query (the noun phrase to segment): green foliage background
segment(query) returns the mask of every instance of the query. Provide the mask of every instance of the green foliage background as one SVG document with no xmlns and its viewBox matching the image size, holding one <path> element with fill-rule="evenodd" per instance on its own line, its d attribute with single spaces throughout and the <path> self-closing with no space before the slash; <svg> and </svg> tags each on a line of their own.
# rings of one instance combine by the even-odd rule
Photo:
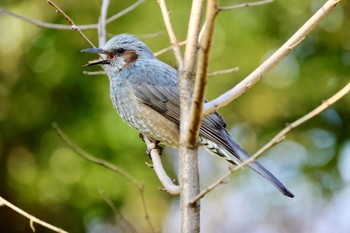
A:
<svg viewBox="0 0 350 233">
<path fill-rule="evenodd" d="M 58 137 L 50 125 L 55 121 L 75 143 L 90 153 L 120 166 L 145 185 L 145 195 L 152 221 L 158 229 L 162 227 L 162 223 L 172 200 L 177 198 L 158 191 L 159 183 L 153 171 L 145 166 L 145 162 L 150 162 L 145 153 L 145 147 L 135 131 L 124 124 L 114 111 L 109 98 L 109 84 L 105 76 L 84 76 L 82 65 L 93 57 L 79 52 L 83 48 L 90 47 L 76 32 L 41 28 L 4 14 L 0 15 L 0 195 L 33 215 L 71 232 L 89 231 L 94 222 L 113 222 L 116 215 L 99 194 L 99 189 L 109 196 L 119 211 L 141 232 L 149 231 L 143 216 L 142 206 L 137 191 L 123 178 L 105 169 L 84 160 L 71 151 Z M 253 153 L 283 128 L 287 122 L 292 122 L 317 106 L 349 82 L 350 52 L 350 1 L 342 1 L 335 11 L 302 42 L 283 63 L 266 75 L 262 81 L 238 100 L 220 111 L 231 127 L 237 122 L 245 122 L 252 130 L 251 135 L 240 141 L 248 151 Z M 210 70 L 214 71 L 239 66 L 239 72 L 210 78 L 207 94 L 208 99 L 212 99 L 235 85 L 289 38 L 325 1 L 286 1 L 276 0 L 273 4 L 220 13 L 218 17 L 211 60 Z M 348 185 L 339 174 L 339 155 L 349 142 L 350 96 L 348 95 L 323 113 L 287 135 L 288 139 L 301 144 L 307 151 L 307 156 L 300 165 L 298 173 L 318 186 L 320 192 L 314 193 L 326 201 Z M 133 11 L 107 26 L 111 35 L 127 32 L 137 35 L 148 44 L 154 52 L 169 46 L 169 41 L 157 2 L 148 0 Z M 66 24 L 66 20 L 44 1 L 2 0 L 0 7 L 20 15 L 51 23 Z M 55 1 L 78 25 L 96 23 L 99 15 L 100 1 L 59 0 Z M 180 40 L 186 38 L 190 1 L 167 1 L 175 30 Z M 3 206 L 0 210 L 0 232 L 30 232 L 28 220 Z M 128 7 L 133 1 L 112 0 L 109 9 L 110 16 Z M 176 67 L 172 51 L 158 57 L 165 62 Z M 93 30 L 84 31 L 93 42 L 97 45 L 97 32 Z M 326 133 L 313 137 L 306 137 L 314 128 Z M 219 5 L 230 5 L 242 2 L 223 0 Z M 331 149 L 317 143 L 318 138 L 322 143 L 331 143 Z M 159 36 L 150 38 L 146 34 L 161 32 Z M 167 166 L 174 177 L 176 173 L 169 162 Z M 292 177 L 285 183 L 293 183 L 299 177 Z M 38 226 L 38 232 L 49 231 Z M 325 162 L 315 163 L 320 157 Z"/>
</svg>

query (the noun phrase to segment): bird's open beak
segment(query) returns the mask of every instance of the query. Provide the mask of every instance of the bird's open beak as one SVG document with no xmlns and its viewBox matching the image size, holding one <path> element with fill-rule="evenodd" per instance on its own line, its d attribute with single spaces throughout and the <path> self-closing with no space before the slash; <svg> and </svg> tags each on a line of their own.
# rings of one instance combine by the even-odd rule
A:
<svg viewBox="0 0 350 233">
<path fill-rule="evenodd" d="M 104 50 L 100 48 L 89 48 L 81 50 L 81 52 L 88 52 L 93 53 L 104 54 L 108 55 L 109 53 Z M 107 60 L 101 60 L 89 62 L 89 63 L 84 65 L 83 67 L 91 66 L 96 65 L 101 65 L 110 64 L 110 62 L 107 58 Z"/>
</svg>

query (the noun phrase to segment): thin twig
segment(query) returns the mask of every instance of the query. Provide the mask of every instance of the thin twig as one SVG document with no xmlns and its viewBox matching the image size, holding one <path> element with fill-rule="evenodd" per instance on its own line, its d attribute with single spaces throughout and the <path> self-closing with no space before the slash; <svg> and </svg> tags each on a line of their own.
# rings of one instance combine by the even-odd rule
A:
<svg viewBox="0 0 350 233">
<path fill-rule="evenodd" d="M 123 217 L 117 209 L 110 197 L 109 197 L 103 189 L 99 188 L 98 191 L 108 205 L 113 211 L 114 213 L 119 215 L 124 219 Z M 126 218 L 125 220 L 127 221 Z"/>
<path fill-rule="evenodd" d="M 144 185 L 142 185 L 142 189 L 140 190 L 139 190 L 142 203 L 142 204 L 144 211 L 144 217 L 146 220 L 151 230 L 151 232 L 156 233 L 156 231 L 154 227 L 152 222 L 151 221 L 149 214 L 148 207 L 147 208 L 144 192 Z"/>
<path fill-rule="evenodd" d="M 35 231 L 33 224 L 33 222 L 34 222 L 47 228 L 53 231 L 61 233 L 68 233 L 68 232 L 62 229 L 52 225 L 39 219 L 28 213 L 16 206 L 6 200 L 0 196 L 0 206 L 4 205 L 10 208 L 18 213 L 23 216 L 30 220 L 30 225 L 33 231 Z"/>
<path fill-rule="evenodd" d="M 105 75 L 106 74 L 105 71 L 83 71 L 83 74 L 90 75 Z"/>
<path fill-rule="evenodd" d="M 145 142 L 147 146 L 147 150 L 150 154 L 152 159 L 153 166 L 152 166 L 158 178 L 164 187 L 165 191 L 173 195 L 179 195 L 180 191 L 179 185 L 175 185 L 166 173 L 162 165 L 161 159 L 159 153 L 159 152 L 156 147 L 155 143 L 151 142 L 147 136 L 143 135 L 143 139 Z"/>
<path fill-rule="evenodd" d="M 123 169 L 115 165 L 104 160 L 91 155 L 83 150 L 77 145 L 71 141 L 69 137 L 58 127 L 57 123 L 53 122 L 52 125 L 53 129 L 57 132 L 58 135 L 63 141 L 66 145 L 79 155 L 85 159 L 89 161 L 97 164 L 104 167 L 117 173 L 128 180 L 130 182 L 136 187 L 141 190 L 142 186 L 135 178 L 134 178 L 127 172 Z"/>
<path fill-rule="evenodd" d="M 278 134 L 268 143 L 261 148 L 257 153 L 262 153 L 275 144 L 282 140 L 283 140 L 284 136 L 285 135 L 290 131 L 305 122 L 319 114 L 331 105 L 347 94 L 350 90 L 350 81 L 347 85 L 334 95 L 330 98 L 326 100 L 319 106 L 312 111 L 290 124 Z"/>
<path fill-rule="evenodd" d="M 234 67 L 229 69 L 216 71 L 208 74 L 208 77 L 210 77 L 224 74 L 236 72 L 239 70 L 239 67 Z"/>
<path fill-rule="evenodd" d="M 1 8 L 0 9 L 0 13 L 9 15 L 13 17 L 17 18 L 25 22 L 27 22 L 35 25 L 40 27 L 53 29 L 68 30 L 72 30 L 72 28 L 71 26 L 58 24 L 48 23 L 34 19 L 29 18 L 18 15 L 14 13 Z M 84 25 L 79 26 L 79 28 L 85 27 L 84 26 Z"/>
<path fill-rule="evenodd" d="M 218 7 L 218 11 L 229 11 L 231 10 L 243 8 L 257 6 L 270 3 L 274 1 L 275 0 L 261 0 L 263 1 L 252 2 L 239 4 L 230 6 L 222 7 Z"/>
<path fill-rule="evenodd" d="M 58 13 L 62 14 L 68 22 L 68 23 L 72 25 L 71 28 L 79 33 L 91 46 L 95 48 L 95 46 L 87 37 L 79 28 L 69 16 L 54 3 L 50 0 L 47 0 L 48 3 L 56 9 Z"/>
<path fill-rule="evenodd" d="M 136 233 L 138 232 L 134 226 L 119 212 L 111 199 L 105 192 L 103 189 L 99 189 L 98 191 L 105 201 L 117 216 L 119 216 L 119 218 L 118 220 L 121 224 L 123 226 L 129 230 L 129 232 Z"/>
<path fill-rule="evenodd" d="M 106 34 L 107 36 L 106 27 L 106 21 L 108 8 L 109 4 L 109 0 L 102 0 L 101 11 L 101 12 L 98 23 L 98 35 L 99 47 L 101 48 L 105 45 L 106 41 Z"/>
<path fill-rule="evenodd" d="M 38 26 L 41 27 L 53 29 L 66 30 L 72 30 L 72 26 L 66 25 L 48 23 L 41 21 L 21 16 L 16 14 L 0 8 L 0 13 L 6 14 L 12 16 L 21 20 Z M 138 1 L 122 11 L 112 16 L 106 20 L 106 24 L 108 24 L 123 16 L 133 10 L 138 6 L 146 0 L 138 0 Z M 81 30 L 97 29 L 98 28 L 98 24 L 87 24 L 85 25 L 77 25 L 77 27 Z"/>
<path fill-rule="evenodd" d="M 183 59 L 181 53 L 180 47 L 173 28 L 171 23 L 165 0 L 157 0 L 158 3 L 160 7 L 165 25 L 171 42 L 175 57 L 177 61 L 179 66 L 179 70 L 181 70 L 183 66 Z"/>
<path fill-rule="evenodd" d="M 227 7 L 217 7 L 216 9 L 216 13 L 219 13 L 221 11 L 226 11 L 234 9 L 238 9 L 240 8 L 256 6 L 268 3 L 273 2 L 273 0 L 261 0 L 263 1 L 249 3 L 245 3 L 231 6 Z M 206 29 L 207 23 L 207 21 L 205 21 L 199 34 L 199 43 L 201 43 L 203 36 L 204 33 Z"/>
<path fill-rule="evenodd" d="M 131 5 L 127 8 L 112 16 L 106 20 L 107 25 L 109 23 L 110 23 L 115 20 L 128 13 L 136 8 L 146 0 L 138 0 L 138 1 Z"/>
<path fill-rule="evenodd" d="M 252 156 L 247 160 L 232 169 L 222 177 L 215 182 L 204 190 L 195 198 L 191 202 L 192 204 L 196 202 L 202 198 L 208 193 L 224 182 L 232 173 L 240 169 L 245 166 L 249 163 L 256 160 L 258 156 L 259 156 L 268 149 L 282 141 L 285 137 L 285 135 L 293 129 L 304 123 L 319 114 L 340 99 L 346 95 L 350 90 L 350 82 L 334 95 L 330 98 L 326 100 L 320 105 L 313 110 L 297 120 L 290 124 L 289 124 L 273 138 L 260 149 Z"/>
<path fill-rule="evenodd" d="M 154 53 L 155 56 L 158 56 L 162 54 L 171 50 L 172 50 L 173 46 L 169 46 L 169 47 L 162 49 Z M 182 41 L 177 44 L 180 46 L 182 46 L 186 44 L 186 40 L 184 41 Z"/>
<path fill-rule="evenodd" d="M 236 99 L 244 93 L 260 80 L 262 79 L 262 76 L 278 64 L 282 59 L 288 55 L 290 51 L 304 39 L 307 35 L 324 17 L 330 13 L 339 2 L 341 0 L 329 0 L 297 31 L 284 45 L 283 45 L 272 55 L 242 81 L 230 90 L 213 100 L 205 104 L 204 108 L 203 115 L 207 115 L 227 105 Z"/>
<path fill-rule="evenodd" d="M 158 31 L 158 32 L 143 34 L 135 35 L 139 38 L 154 38 L 158 37 L 165 32 L 161 31 Z"/>
<path fill-rule="evenodd" d="M 89 161 L 95 163 L 99 165 L 115 172 L 128 180 L 138 191 L 139 192 L 143 207 L 146 221 L 147 221 L 150 228 L 152 232 L 155 232 L 153 225 L 149 217 L 148 211 L 144 196 L 144 186 L 123 169 L 115 165 L 104 160 L 91 155 L 80 148 L 79 146 L 72 142 L 70 138 L 58 127 L 57 123 L 53 123 L 52 126 L 53 128 L 66 145 L 80 156 Z"/>
</svg>

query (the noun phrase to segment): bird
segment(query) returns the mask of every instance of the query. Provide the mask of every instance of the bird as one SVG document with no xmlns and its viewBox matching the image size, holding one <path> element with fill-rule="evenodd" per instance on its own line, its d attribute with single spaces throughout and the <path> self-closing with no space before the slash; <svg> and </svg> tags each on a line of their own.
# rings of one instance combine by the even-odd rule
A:
<svg viewBox="0 0 350 233">
<path fill-rule="evenodd" d="M 178 74 L 176 70 L 170 66 L 156 58 L 150 48 L 143 42 L 133 35 L 125 33 L 115 36 L 108 40 L 102 48 L 88 48 L 80 51 L 99 54 L 102 59 L 89 62 L 86 66 L 102 65 L 109 79 L 110 85 L 110 96 L 115 109 L 123 120 L 141 134 L 146 136 L 155 142 L 156 141 L 171 147 L 178 148 L 179 144 L 180 106 L 178 78 Z M 232 139 L 227 130 L 227 125 L 224 119 L 218 112 L 215 112 L 203 117 L 199 131 L 199 145 L 204 148 L 212 154 L 222 157 L 232 164 L 237 165 L 247 160 L 250 156 L 243 148 Z M 283 194 L 288 197 L 294 197 L 294 195 L 271 173 L 257 161 L 253 161 L 247 164 L 253 170 L 263 177 L 272 184 Z"/>
</svg>

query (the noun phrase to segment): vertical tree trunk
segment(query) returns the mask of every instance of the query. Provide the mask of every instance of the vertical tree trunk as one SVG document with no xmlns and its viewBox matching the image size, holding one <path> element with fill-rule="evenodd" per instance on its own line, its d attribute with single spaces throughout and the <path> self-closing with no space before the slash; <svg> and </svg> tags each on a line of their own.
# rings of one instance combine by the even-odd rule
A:
<svg viewBox="0 0 350 233">
<path fill-rule="evenodd" d="M 190 135 L 197 132 L 189 132 L 189 119 L 194 87 L 194 77 L 196 61 L 198 49 L 198 40 L 204 0 L 193 0 L 188 32 L 187 37 L 187 43 L 184 60 L 184 64 L 179 73 L 180 75 L 179 83 L 180 87 L 181 113 L 180 138 L 180 178 L 181 218 L 181 233 L 190 233 L 199 232 L 200 228 L 200 207 L 199 202 L 192 205 L 188 204 L 199 192 L 198 156 L 197 158 L 198 145 L 197 141 L 190 141 Z"/>
</svg>

